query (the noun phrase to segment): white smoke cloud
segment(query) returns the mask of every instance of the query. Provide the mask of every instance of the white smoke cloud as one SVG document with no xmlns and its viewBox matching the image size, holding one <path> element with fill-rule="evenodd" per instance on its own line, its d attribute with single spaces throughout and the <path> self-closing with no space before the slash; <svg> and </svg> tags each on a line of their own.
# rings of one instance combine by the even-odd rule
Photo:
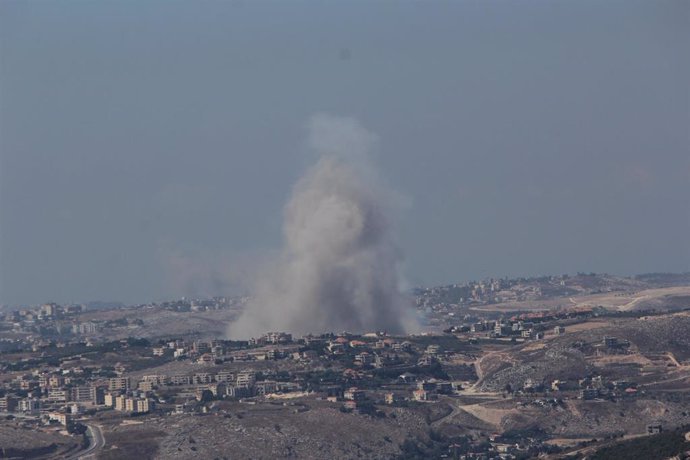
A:
<svg viewBox="0 0 690 460">
<path fill-rule="evenodd" d="M 309 144 L 321 157 L 295 186 L 291 197 L 284 210 L 284 228 L 285 246 L 282 255 L 259 279 L 254 291 L 252 300 L 237 321 L 230 326 L 230 338 L 245 338 L 273 330 L 283 330 L 297 334 L 347 330 L 353 332 L 384 330 L 394 333 L 407 332 L 414 328 L 415 322 L 410 299 L 400 293 L 399 261 L 400 254 L 394 243 L 390 227 L 390 194 L 376 180 L 368 161 L 368 156 L 377 138 L 361 126 L 356 119 L 319 115 L 312 118 L 309 124 Z"/>
</svg>

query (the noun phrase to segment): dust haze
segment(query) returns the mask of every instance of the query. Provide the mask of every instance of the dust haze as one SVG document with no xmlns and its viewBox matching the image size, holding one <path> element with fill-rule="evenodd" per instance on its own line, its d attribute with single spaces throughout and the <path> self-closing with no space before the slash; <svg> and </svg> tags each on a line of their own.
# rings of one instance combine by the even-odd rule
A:
<svg viewBox="0 0 690 460">
<path fill-rule="evenodd" d="M 318 155 L 318 160 L 296 184 L 284 209 L 284 247 L 279 258 L 272 263 L 256 281 L 252 298 L 242 315 L 229 328 L 229 338 L 245 338 L 273 330 L 287 331 L 296 334 L 342 331 L 357 332 L 383 330 L 393 333 L 409 332 L 415 328 L 416 323 L 410 299 L 401 293 L 400 263 L 402 255 L 395 243 L 390 216 L 393 194 L 381 184 L 368 158 L 377 137 L 363 128 L 357 120 L 321 114 L 312 118 L 308 124 L 308 144 Z"/>
</svg>

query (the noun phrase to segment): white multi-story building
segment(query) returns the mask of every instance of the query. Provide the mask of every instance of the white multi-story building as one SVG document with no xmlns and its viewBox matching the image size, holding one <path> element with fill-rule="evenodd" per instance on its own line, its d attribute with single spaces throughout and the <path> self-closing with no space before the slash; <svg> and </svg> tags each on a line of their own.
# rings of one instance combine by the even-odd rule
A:
<svg viewBox="0 0 690 460">
<path fill-rule="evenodd" d="M 90 321 L 88 322 L 80 323 L 72 325 L 72 332 L 75 334 L 93 334 L 97 332 L 98 328 L 96 323 Z"/>
<path fill-rule="evenodd" d="M 71 419 L 70 415 L 64 413 L 56 412 L 52 412 L 48 414 L 49 420 L 53 420 L 58 422 L 59 423 L 64 426 L 66 426 L 70 423 Z"/>
<path fill-rule="evenodd" d="M 267 343 L 277 344 L 280 343 L 287 343 L 292 341 L 292 335 L 288 333 L 284 332 L 268 332 L 262 339 Z"/>
</svg>

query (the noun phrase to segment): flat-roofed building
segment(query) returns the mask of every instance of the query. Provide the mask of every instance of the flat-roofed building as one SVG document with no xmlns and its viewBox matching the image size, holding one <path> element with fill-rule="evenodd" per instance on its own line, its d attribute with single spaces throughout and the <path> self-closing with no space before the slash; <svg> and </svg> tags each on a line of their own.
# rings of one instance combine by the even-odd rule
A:
<svg viewBox="0 0 690 460">
<path fill-rule="evenodd" d="M 235 379 L 235 374 L 229 371 L 220 371 L 216 374 L 215 378 L 217 382 L 233 382 Z"/>
<path fill-rule="evenodd" d="M 57 375 L 51 375 L 48 379 L 48 386 L 51 387 L 55 388 L 63 386 L 65 384 L 65 380 L 63 376 Z"/>
<path fill-rule="evenodd" d="M 143 379 L 141 380 L 150 382 L 154 385 L 158 386 L 162 385 L 165 381 L 166 379 L 165 375 L 155 374 L 151 375 L 146 375 L 141 378 Z"/>
<path fill-rule="evenodd" d="M 77 386 L 70 389 L 70 400 L 77 402 L 88 402 L 94 404 L 96 403 L 97 396 L 97 392 L 96 387 L 88 386 Z"/>
<path fill-rule="evenodd" d="M 139 382 L 137 386 L 138 390 L 147 392 L 153 390 L 153 383 L 150 381 L 143 380 Z"/>
<path fill-rule="evenodd" d="M 69 399 L 69 394 L 68 390 L 62 389 L 50 389 L 47 395 L 47 399 L 52 402 L 67 402 Z"/>
<path fill-rule="evenodd" d="M 131 382 L 129 377 L 115 377 L 109 379 L 109 385 L 108 387 L 109 391 L 126 391 L 130 390 L 131 386 Z"/>
<path fill-rule="evenodd" d="M 237 374 L 237 378 L 236 381 L 237 385 L 241 386 L 244 385 L 253 385 L 256 379 L 256 374 L 252 371 L 242 371 Z"/>
<path fill-rule="evenodd" d="M 255 393 L 260 396 L 276 393 L 277 391 L 277 383 L 274 381 L 259 381 L 261 382 L 256 382 L 254 387 L 255 389 Z"/>
<path fill-rule="evenodd" d="M 0 412 L 13 412 L 17 407 L 17 399 L 11 396 L 7 395 L 0 399 Z"/>
<path fill-rule="evenodd" d="M 28 413 L 36 413 L 40 410 L 41 406 L 41 401 L 36 398 L 26 398 L 19 400 L 17 407 L 17 412 Z"/>
<path fill-rule="evenodd" d="M 148 398 L 140 398 L 135 401 L 135 412 L 140 413 L 146 413 L 150 411 L 150 403 Z"/>
<path fill-rule="evenodd" d="M 126 410 L 126 400 L 127 398 L 123 395 L 119 395 L 115 397 L 115 402 L 114 406 L 115 410 L 122 411 Z"/>
<path fill-rule="evenodd" d="M 189 385 L 191 382 L 191 377 L 187 375 L 174 375 L 170 377 L 169 381 L 171 385 Z"/>
<path fill-rule="evenodd" d="M 355 387 L 351 387 L 344 391 L 343 396 L 345 400 L 359 401 L 364 400 L 366 397 L 365 392 Z"/>
<path fill-rule="evenodd" d="M 72 419 L 70 414 L 63 413 L 59 412 L 52 412 L 48 414 L 48 419 L 52 421 L 56 421 L 60 424 L 64 426 L 68 426 L 71 423 Z"/>
<path fill-rule="evenodd" d="M 154 347 L 152 350 L 153 356 L 162 356 L 165 354 L 166 348 L 162 347 Z"/>
<path fill-rule="evenodd" d="M 193 380 L 192 380 L 194 384 L 204 384 L 211 383 L 212 379 L 212 378 L 211 374 L 207 373 L 195 373 L 193 376 Z"/>
</svg>

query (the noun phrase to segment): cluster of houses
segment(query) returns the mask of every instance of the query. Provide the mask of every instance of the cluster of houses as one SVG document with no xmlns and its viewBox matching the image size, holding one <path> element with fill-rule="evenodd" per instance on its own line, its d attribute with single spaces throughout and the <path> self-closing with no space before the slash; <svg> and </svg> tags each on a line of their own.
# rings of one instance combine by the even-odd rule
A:
<svg viewBox="0 0 690 460">
<path fill-rule="evenodd" d="M 567 381 L 557 379 L 550 382 L 550 384 L 537 381 L 529 378 L 524 381 L 522 387 L 514 391 L 517 393 L 537 393 L 549 391 L 562 393 L 571 392 L 576 394 L 579 399 L 588 400 L 618 398 L 628 398 L 637 396 L 638 392 L 637 385 L 633 382 L 624 379 L 612 380 L 608 380 L 604 377 L 600 375 L 596 375 L 583 378 L 577 380 Z"/>
<path fill-rule="evenodd" d="M 335 386 L 325 389 L 325 399 L 331 402 L 337 402 L 342 403 L 342 407 L 347 410 L 353 410 L 360 409 L 364 403 L 375 402 L 380 403 L 382 402 L 388 405 L 393 405 L 405 400 L 424 402 L 432 401 L 438 399 L 438 395 L 448 395 L 452 394 L 457 390 L 461 390 L 462 387 L 451 382 L 434 379 L 423 379 L 416 382 L 408 377 L 407 383 L 411 383 L 413 387 L 410 397 L 406 397 L 404 392 L 399 391 L 395 392 L 391 391 L 385 392 L 381 401 L 380 396 L 380 392 L 376 391 L 370 392 L 379 396 L 369 396 L 370 391 L 353 386 L 342 390 L 339 386 Z M 405 382 L 404 376 L 399 382 Z"/>
<path fill-rule="evenodd" d="M 515 320 L 506 320 L 492 321 L 484 320 L 467 325 L 450 327 L 449 332 L 458 333 L 470 333 L 491 338 L 519 337 L 523 339 L 529 339 L 540 340 L 544 338 L 545 332 L 538 324 L 532 321 Z M 553 329 L 553 335 L 561 335 L 565 333 L 565 327 L 557 324 Z"/>
<path fill-rule="evenodd" d="M 413 398 L 417 401 L 428 401 L 437 399 L 439 394 L 452 394 L 456 390 L 462 389 L 461 386 L 454 385 L 453 383 L 446 381 L 441 381 L 434 379 L 430 379 L 428 380 L 423 380 L 417 383 L 417 388 L 413 392 Z"/>
<path fill-rule="evenodd" d="M 33 308 L 25 308 L 6 312 L 0 316 L 0 321 L 7 330 L 23 333 L 39 333 L 35 338 L 34 343 L 42 344 L 41 333 L 47 332 L 57 335 L 94 336 L 101 328 L 101 324 L 94 321 L 80 321 L 78 316 L 85 311 L 84 305 L 68 305 L 64 306 L 53 303 L 49 303 Z"/>
<path fill-rule="evenodd" d="M 87 385 L 72 385 L 69 378 L 58 375 L 41 376 L 39 380 L 19 380 L 19 382 L 33 382 L 20 392 L 28 395 L 23 397 L 12 394 L 5 394 L 0 400 L 0 412 L 12 413 L 37 414 L 59 413 L 78 414 L 93 408 L 108 408 L 133 414 L 148 413 L 154 406 L 157 390 L 163 390 L 180 398 L 203 399 L 206 391 L 215 398 L 231 397 L 236 398 L 252 397 L 299 390 L 300 386 L 292 382 L 280 382 L 265 380 L 257 380 L 255 372 L 250 370 L 236 373 L 221 370 L 214 374 L 199 372 L 189 375 L 146 375 L 134 384 L 131 377 L 125 376 L 111 377 L 105 382 L 92 383 Z"/>
<path fill-rule="evenodd" d="M 278 381 L 261 378 L 252 370 L 231 372 L 227 370 L 199 371 L 187 374 L 160 375 L 146 375 L 137 381 L 126 375 L 127 366 L 117 363 L 113 369 L 116 375 L 105 378 L 77 366 L 68 368 L 61 366 L 50 371 L 33 370 L 29 373 L 17 376 L 10 382 L 5 382 L 3 396 L 0 400 L 0 412 L 45 413 L 78 413 L 86 409 L 110 407 L 115 410 L 136 414 L 150 412 L 162 391 L 175 399 L 194 399 L 199 401 L 205 398 L 245 398 L 304 390 L 304 381 Z M 287 359 L 308 363 L 319 358 L 323 352 L 327 359 L 339 359 L 340 355 L 354 355 L 354 366 L 363 368 L 382 367 L 390 361 L 389 352 L 406 352 L 411 350 L 412 343 L 389 338 L 382 334 L 373 334 L 365 340 L 345 334 L 337 335 L 307 336 L 297 343 L 290 334 L 283 332 L 270 332 L 249 342 L 247 347 L 230 346 L 227 341 L 187 341 L 179 339 L 162 342 L 150 348 L 152 356 L 173 359 L 189 359 L 202 365 L 217 365 L 227 361 L 241 362 L 245 361 Z M 429 359 L 439 352 L 438 347 L 430 346 L 423 358 Z M 45 307 L 45 314 L 55 314 L 56 305 Z M 351 378 L 359 378 L 359 370 L 347 369 L 345 373 L 352 372 Z M 124 348 L 128 346 L 127 341 L 121 341 Z"/>
</svg>

